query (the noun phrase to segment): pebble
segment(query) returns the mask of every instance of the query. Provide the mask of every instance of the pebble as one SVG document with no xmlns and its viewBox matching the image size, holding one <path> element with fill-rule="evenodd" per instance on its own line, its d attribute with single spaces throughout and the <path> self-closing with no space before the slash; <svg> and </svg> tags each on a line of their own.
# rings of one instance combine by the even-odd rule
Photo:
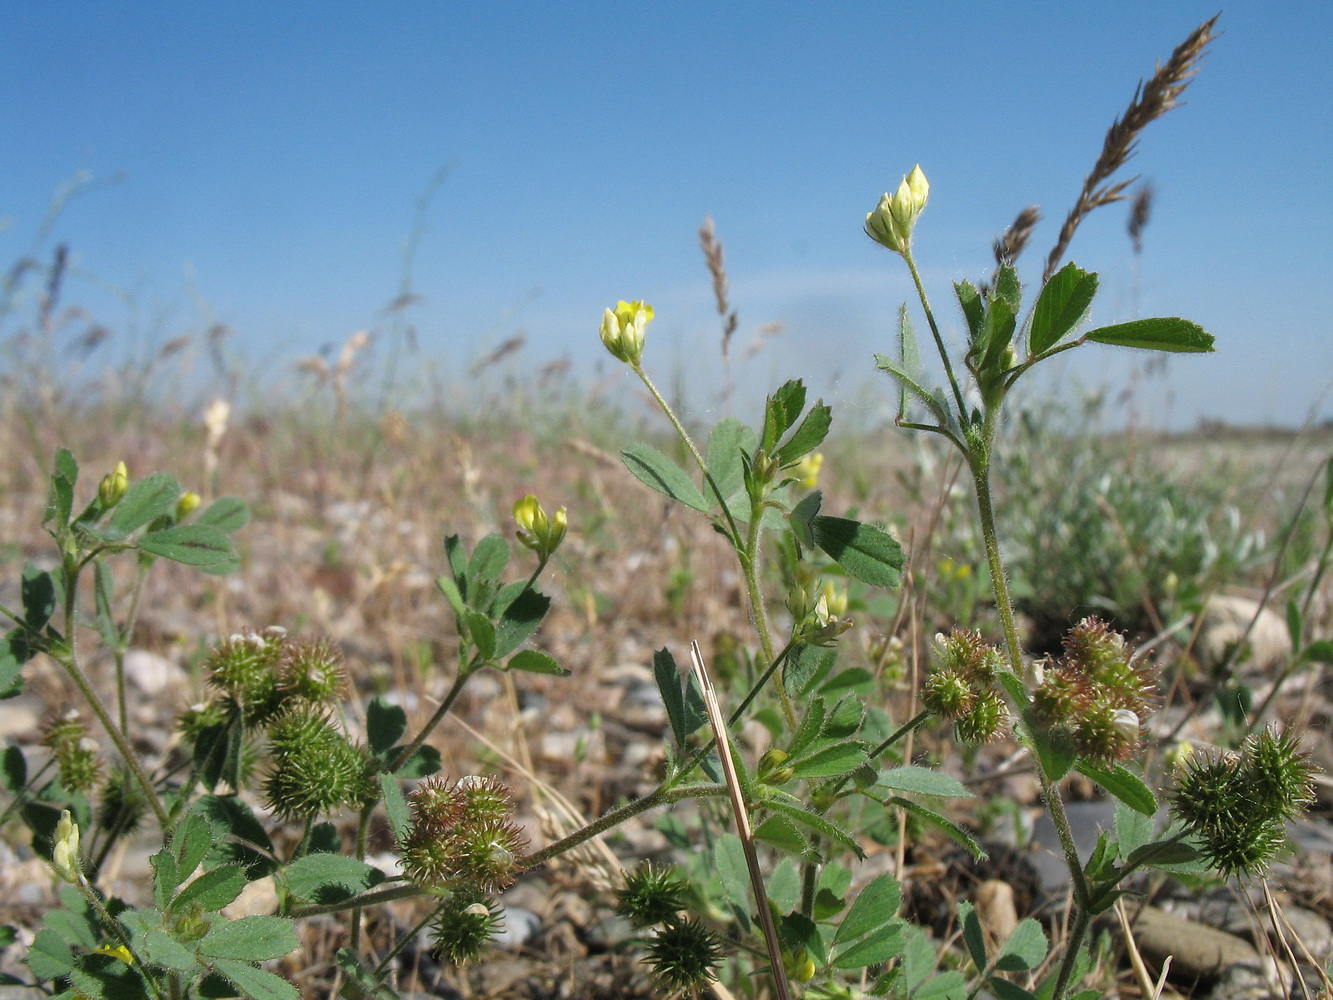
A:
<svg viewBox="0 0 1333 1000">
<path fill-rule="evenodd" d="M 169 692 L 184 688 L 188 681 L 185 672 L 172 660 L 147 650 L 132 649 L 125 654 L 124 667 L 126 678 L 143 693 L 152 699 Z"/>
</svg>

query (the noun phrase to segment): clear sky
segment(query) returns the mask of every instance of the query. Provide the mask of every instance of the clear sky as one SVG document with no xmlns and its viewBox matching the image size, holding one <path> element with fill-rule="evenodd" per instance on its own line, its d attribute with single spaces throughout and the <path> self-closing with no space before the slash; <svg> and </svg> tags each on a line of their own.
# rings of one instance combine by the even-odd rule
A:
<svg viewBox="0 0 1333 1000">
<path fill-rule="evenodd" d="M 416 204 L 442 166 L 450 170 L 429 205 L 412 272 L 421 303 L 409 311 L 423 354 L 449 383 L 519 330 L 527 345 L 492 376 L 528 377 L 559 358 L 588 380 L 613 370 L 596 337 L 601 310 L 619 298 L 644 298 L 657 307 L 645 362 L 666 381 L 680 375 L 717 385 L 719 327 L 695 230 L 711 214 L 724 244 L 740 326 L 736 354 L 769 322 L 783 326 L 747 368 L 762 384 L 804 374 L 820 394 L 849 401 L 877 382 L 870 354 L 891 349 L 895 308 L 910 292 L 902 262 L 862 234 L 863 215 L 918 161 L 931 179 L 931 203 L 917 230 L 916 250 L 937 311 L 957 330 L 949 282 L 988 274 L 991 242 L 1025 204 L 1039 203 L 1045 215 L 1019 273 L 1033 281 L 1110 123 L 1153 69 L 1220 1 L 896 2 L 440 3 L 121 2 L 10 0 L 0 6 L 0 220 L 0 268 L 25 254 L 55 188 L 82 170 L 100 182 L 66 207 L 51 240 L 68 243 L 77 270 L 65 298 L 87 304 L 124 344 L 142 350 L 222 321 L 252 365 L 271 371 L 375 324 L 399 287 Z M 1222 13 L 1221 31 L 1183 106 L 1148 128 L 1133 166 L 1157 192 L 1137 278 L 1121 205 L 1099 211 L 1080 230 L 1069 256 L 1103 276 L 1098 323 L 1154 314 L 1188 316 L 1215 334 L 1220 353 L 1171 360 L 1169 420 L 1300 423 L 1310 411 L 1333 416 L 1333 341 L 1327 295 L 1333 267 L 1333 3 L 1237 0 Z M 1120 386 L 1140 354 L 1088 346 L 1060 374 Z"/>
</svg>

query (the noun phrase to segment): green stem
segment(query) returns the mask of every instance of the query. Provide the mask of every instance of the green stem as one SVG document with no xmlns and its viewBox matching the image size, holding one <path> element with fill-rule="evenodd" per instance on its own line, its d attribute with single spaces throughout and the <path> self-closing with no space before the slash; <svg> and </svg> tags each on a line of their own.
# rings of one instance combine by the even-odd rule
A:
<svg viewBox="0 0 1333 1000">
<path fill-rule="evenodd" d="M 1086 935 L 1091 919 L 1087 910 L 1081 907 L 1075 907 L 1074 913 L 1065 950 L 1052 996 L 1056 1000 L 1063 1000 L 1070 986 L 1070 981 L 1080 952 L 1082 939 Z"/>
<path fill-rule="evenodd" d="M 404 748 L 393 761 L 388 769 L 390 773 L 397 772 L 419 750 L 431 733 L 452 707 L 475 668 L 466 665 L 460 669 L 444 699 L 430 719 L 423 727 L 411 744 Z"/>
<path fill-rule="evenodd" d="M 76 637 L 77 584 L 80 566 L 67 558 L 64 575 L 64 624 L 67 653 L 56 657 L 73 681 L 90 708 L 95 714 L 143 791 L 163 831 L 170 830 L 170 820 L 150 779 L 147 775 L 123 732 L 118 728 L 78 664 Z"/>
<path fill-rule="evenodd" d="M 961 388 L 955 376 L 943 339 L 929 303 L 929 299 L 909 247 L 902 255 L 912 276 L 919 298 L 954 396 L 960 419 L 965 419 L 967 410 L 962 395 Z"/>
<path fill-rule="evenodd" d="M 687 785 L 679 788 L 660 787 L 649 795 L 631 802 L 606 814 L 577 831 L 523 859 L 524 868 L 534 868 L 570 850 L 633 817 L 655 807 L 694 797 L 726 796 L 729 792 L 725 784 Z"/>
</svg>

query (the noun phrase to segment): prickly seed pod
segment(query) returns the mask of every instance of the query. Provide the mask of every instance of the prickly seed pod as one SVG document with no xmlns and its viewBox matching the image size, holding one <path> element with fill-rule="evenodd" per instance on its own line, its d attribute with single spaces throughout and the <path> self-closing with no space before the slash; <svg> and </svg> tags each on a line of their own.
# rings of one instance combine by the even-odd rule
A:
<svg viewBox="0 0 1333 1000">
<path fill-rule="evenodd" d="M 271 770 L 265 784 L 266 797 L 275 814 L 285 819 L 305 818 L 361 804 L 370 793 L 365 753 L 350 743 L 315 705 L 297 702 L 273 719 L 269 727 Z"/>
<path fill-rule="evenodd" d="M 1043 725 L 1048 727 L 1069 724 L 1086 710 L 1093 700 L 1092 685 L 1088 678 L 1076 671 L 1062 665 L 1045 671 L 1043 679 L 1032 695 L 1032 708 L 1035 718 Z"/>
<path fill-rule="evenodd" d="M 140 785 L 123 765 L 116 765 L 111 771 L 101 791 L 98 814 L 98 825 L 105 830 L 113 830 L 119 835 L 134 832 L 149 808 Z"/>
<path fill-rule="evenodd" d="M 438 777 L 424 780 L 409 799 L 414 821 L 401 845 L 401 862 L 409 878 L 421 885 L 439 888 L 461 887 L 491 893 L 510 884 L 522 869 L 521 852 L 528 842 L 512 819 L 513 808 L 507 788 L 492 777 L 468 776 L 454 783 Z"/>
<path fill-rule="evenodd" d="M 941 669 L 952 669 L 964 677 L 975 687 L 988 687 L 994 682 L 997 672 L 1004 667 L 1004 656 L 996 646 L 985 641 L 977 630 L 954 628 L 948 635 L 938 634 L 935 640 L 935 650 Z"/>
<path fill-rule="evenodd" d="M 694 992 L 702 989 L 715 977 L 716 969 L 722 958 L 722 949 L 718 936 L 697 919 L 692 918 L 670 923 L 660 929 L 648 942 L 646 960 L 654 974 L 666 989 L 684 992 Z"/>
<path fill-rule="evenodd" d="M 688 883 L 674 868 L 661 867 L 648 863 L 643 863 L 634 869 L 625 873 L 624 887 L 618 891 L 617 911 L 635 927 L 647 927 L 674 919 L 679 912 L 687 907 Z"/>
<path fill-rule="evenodd" d="M 477 959 L 502 926 L 501 914 L 491 901 L 480 895 L 464 892 L 455 893 L 438 910 L 433 923 L 434 952 L 457 967 Z"/>
<path fill-rule="evenodd" d="M 1104 763 L 1112 763 L 1130 759 L 1139 746 L 1139 720 L 1136 714 L 1128 710 L 1111 708 L 1106 702 L 1097 702 L 1088 706 L 1070 729 L 1070 736 L 1074 748 L 1079 754 Z"/>
<path fill-rule="evenodd" d="M 279 686 L 283 694 L 319 703 L 334 703 L 345 692 L 347 678 L 346 668 L 342 651 L 325 636 L 287 644 L 279 669 Z"/>
<path fill-rule="evenodd" d="M 210 684 L 229 698 L 247 725 L 259 724 L 278 708 L 280 667 L 286 648 L 285 630 L 272 627 L 261 633 L 250 632 L 232 635 L 218 644 L 205 664 Z"/>
<path fill-rule="evenodd" d="M 974 704 L 970 710 L 955 721 L 955 734 L 960 741 L 975 743 L 985 743 L 1000 736 L 1009 724 L 1009 714 L 1003 699 L 998 693 L 992 690 L 979 692 Z"/>
<path fill-rule="evenodd" d="M 77 710 L 72 709 L 62 715 L 49 719 L 41 743 L 51 749 L 59 771 L 61 784 L 67 791 L 89 793 L 100 779 L 103 765 L 96 741 L 89 737 L 86 725 Z"/>
<path fill-rule="evenodd" d="M 954 669 L 946 669 L 931 674 L 921 689 L 920 695 L 923 706 L 938 717 L 947 721 L 955 721 L 970 712 L 976 703 L 977 695 L 964 676 Z"/>
<path fill-rule="evenodd" d="M 1247 738 L 1241 750 L 1248 795 L 1258 808 L 1268 814 L 1287 820 L 1295 818 L 1314 800 L 1313 780 L 1316 769 L 1308 755 L 1301 751 L 1296 740 L 1269 728 Z"/>
</svg>

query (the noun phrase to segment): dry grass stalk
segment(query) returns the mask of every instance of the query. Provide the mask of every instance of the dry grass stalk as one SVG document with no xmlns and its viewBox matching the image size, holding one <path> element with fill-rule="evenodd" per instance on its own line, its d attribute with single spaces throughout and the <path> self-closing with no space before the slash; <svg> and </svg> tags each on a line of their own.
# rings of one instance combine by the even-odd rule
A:
<svg viewBox="0 0 1333 1000">
<path fill-rule="evenodd" d="M 994 241 L 993 252 L 997 267 L 1013 265 L 1025 247 L 1041 217 L 1038 206 L 1031 205 L 1020 211 L 1003 235 Z"/>
<path fill-rule="evenodd" d="M 701 245 L 712 280 L 717 312 L 723 323 L 721 350 L 724 368 L 726 375 L 725 398 L 730 399 L 733 389 L 730 364 L 730 343 L 738 325 L 737 312 L 731 308 L 729 300 L 729 284 L 726 268 L 723 248 L 716 236 L 714 223 L 711 216 L 706 216 L 703 224 L 698 231 Z"/>
<path fill-rule="evenodd" d="M 1142 237 L 1143 231 L 1150 220 L 1152 203 L 1156 191 L 1151 184 L 1144 183 L 1139 189 L 1133 199 L 1127 227 L 1133 246 L 1134 253 L 1138 255 L 1142 253 Z"/>
<path fill-rule="evenodd" d="M 1124 114 L 1115 120 L 1106 135 L 1100 156 L 1085 179 L 1081 193 L 1062 226 L 1058 239 L 1047 260 L 1044 279 L 1055 272 L 1083 218 L 1094 209 L 1123 199 L 1125 190 L 1137 177 L 1111 183 L 1110 178 L 1135 154 L 1139 136 L 1149 123 L 1164 115 L 1178 104 L 1181 95 L 1198 69 L 1204 50 L 1214 37 L 1213 29 L 1219 14 L 1197 27 L 1176 49 L 1165 64 L 1159 65 L 1146 84 L 1141 82 Z"/>
</svg>

